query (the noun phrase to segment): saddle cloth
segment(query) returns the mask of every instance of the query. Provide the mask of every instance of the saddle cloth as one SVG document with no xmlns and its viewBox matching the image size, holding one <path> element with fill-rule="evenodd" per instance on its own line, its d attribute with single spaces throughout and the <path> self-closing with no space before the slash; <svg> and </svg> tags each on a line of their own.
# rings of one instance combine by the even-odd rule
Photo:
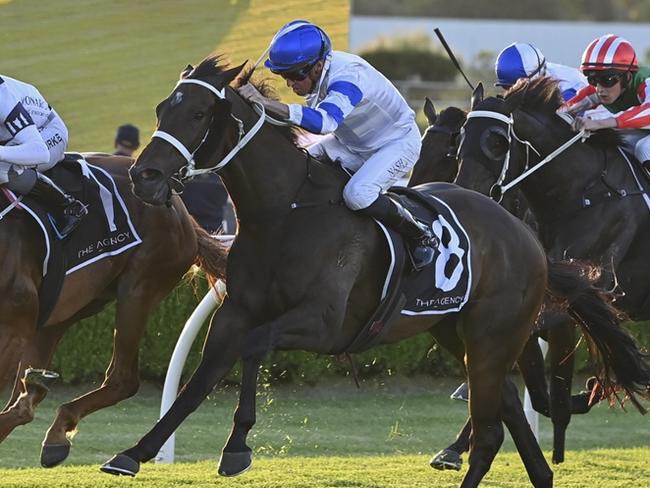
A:
<svg viewBox="0 0 650 488">
<path fill-rule="evenodd" d="M 42 205 L 28 197 L 17 203 L 14 211 L 21 211 L 32 217 L 42 231 L 45 250 L 45 256 L 42 267 L 43 279 L 39 292 L 39 326 L 45 323 L 56 303 L 66 276 L 104 258 L 117 255 L 139 245 L 142 241 L 132 222 L 127 208 L 112 177 L 104 169 L 88 164 L 79 154 L 77 160 L 68 156 L 45 174 L 68 193 L 83 202 L 88 208 L 88 213 L 73 232 L 62 241 L 54 223 L 53 209 L 44 209 Z M 5 199 L 0 206 L 4 208 L 16 202 L 17 196 L 10 191 L 3 189 Z"/>
<path fill-rule="evenodd" d="M 344 352 L 360 352 L 373 346 L 385 335 L 394 321 L 401 315 L 421 315 L 444 314 L 460 311 L 468 300 L 472 281 L 471 261 L 470 257 L 471 247 L 467 233 L 451 208 L 439 198 L 426 195 L 410 188 L 392 187 L 387 195 L 397 200 L 417 218 L 424 222 L 429 222 L 436 238 L 435 253 L 432 264 L 415 273 L 409 263 L 408 253 L 403 237 L 376 221 L 386 238 L 391 258 L 383 286 L 380 304 L 366 325 Z"/>
</svg>

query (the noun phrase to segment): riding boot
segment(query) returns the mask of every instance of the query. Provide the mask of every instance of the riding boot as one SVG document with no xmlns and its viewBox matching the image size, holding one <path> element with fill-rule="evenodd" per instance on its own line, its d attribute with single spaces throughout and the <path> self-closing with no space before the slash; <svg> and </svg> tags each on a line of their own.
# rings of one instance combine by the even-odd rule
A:
<svg viewBox="0 0 650 488">
<path fill-rule="evenodd" d="M 36 181 L 28 196 L 43 204 L 47 208 L 62 208 L 63 220 L 57 225 L 60 236 L 64 237 L 71 233 L 79 224 L 81 220 L 88 212 L 87 207 L 82 202 L 67 194 L 50 179 L 38 172 Z"/>
<path fill-rule="evenodd" d="M 378 198 L 368 207 L 360 211 L 384 224 L 404 237 L 411 251 L 413 263 L 413 267 L 418 271 L 431 263 L 433 259 L 434 253 L 433 245 L 434 237 L 431 230 L 425 225 L 415 220 L 411 213 L 395 201 L 381 193 Z"/>
</svg>

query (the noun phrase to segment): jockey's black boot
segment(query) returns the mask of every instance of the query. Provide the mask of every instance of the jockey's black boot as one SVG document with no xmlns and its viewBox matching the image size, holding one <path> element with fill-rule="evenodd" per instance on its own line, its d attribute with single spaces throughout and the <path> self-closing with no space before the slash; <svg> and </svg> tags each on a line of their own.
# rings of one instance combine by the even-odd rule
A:
<svg viewBox="0 0 650 488">
<path fill-rule="evenodd" d="M 414 270 L 420 270 L 432 262 L 434 254 L 433 244 L 434 238 L 432 232 L 426 225 L 416 221 L 412 214 L 398 203 L 385 195 L 380 194 L 378 198 L 368 207 L 359 211 L 379 221 L 400 234 L 406 239 L 412 254 Z"/>
<path fill-rule="evenodd" d="M 37 172 L 36 181 L 32 189 L 27 195 L 41 203 L 47 208 L 51 208 L 62 209 L 63 218 L 62 222 L 57 222 L 60 236 L 64 237 L 71 233 L 79 224 L 81 220 L 88 212 L 87 208 L 82 202 L 67 194 L 52 181 L 47 177 Z"/>
</svg>

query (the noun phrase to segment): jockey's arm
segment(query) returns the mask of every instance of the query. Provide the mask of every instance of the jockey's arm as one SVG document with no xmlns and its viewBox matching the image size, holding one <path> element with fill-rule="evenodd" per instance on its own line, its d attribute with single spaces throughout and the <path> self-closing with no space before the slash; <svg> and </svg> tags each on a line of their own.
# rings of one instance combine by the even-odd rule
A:
<svg viewBox="0 0 650 488">
<path fill-rule="evenodd" d="M 4 146 L 0 146 L 0 161 L 21 165 L 37 165 L 47 163 L 50 159 L 50 153 L 36 126 L 33 123 L 24 127 L 17 132 L 8 144 Z"/>
<path fill-rule="evenodd" d="M 359 87 L 358 76 L 349 73 L 344 77 L 331 80 L 325 98 L 313 108 L 297 104 L 289 104 L 289 121 L 314 134 L 328 134 L 335 131 L 342 122 L 363 99 L 363 93 Z"/>
<path fill-rule="evenodd" d="M 587 85 L 578 91 L 574 97 L 573 97 L 560 107 L 560 111 L 564 111 L 574 116 L 585 111 L 593 108 L 599 105 L 600 101 L 596 92 L 596 88 L 590 85 Z"/>
</svg>

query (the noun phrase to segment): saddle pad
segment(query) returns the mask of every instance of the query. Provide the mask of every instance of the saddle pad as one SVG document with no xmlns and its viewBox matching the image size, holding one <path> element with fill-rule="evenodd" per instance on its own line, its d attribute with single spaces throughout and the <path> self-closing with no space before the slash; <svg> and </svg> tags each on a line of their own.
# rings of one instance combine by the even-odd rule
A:
<svg viewBox="0 0 650 488">
<path fill-rule="evenodd" d="M 104 169 L 88 164 L 84 159 L 74 160 L 66 159 L 46 173 L 56 184 L 88 206 L 88 213 L 73 232 L 63 240 L 58 237 L 49 210 L 30 198 L 25 198 L 16 205 L 16 209 L 24 211 L 33 218 L 42 231 L 46 251 L 42 270 L 44 278 L 39 291 L 39 325 L 45 323 L 55 304 L 66 276 L 104 258 L 120 254 L 140 244 L 142 241 L 132 222 L 128 211 L 112 177 Z M 3 190 L 8 202 L 12 204 L 17 200 L 16 195 L 9 191 Z"/>
<path fill-rule="evenodd" d="M 394 187 L 390 189 L 393 198 L 398 198 L 401 204 L 415 216 L 425 222 L 431 222 L 431 227 L 436 239 L 436 248 L 433 263 L 419 272 L 412 272 L 405 276 L 402 284 L 407 301 L 401 312 L 404 315 L 441 314 L 460 311 L 468 300 L 472 277 L 470 255 L 471 247 L 468 235 L 451 208 L 439 198 L 426 195 L 411 189 Z M 396 237 L 394 233 L 384 233 L 388 236 Z M 389 272 L 387 280 L 394 279 Z"/>
</svg>

